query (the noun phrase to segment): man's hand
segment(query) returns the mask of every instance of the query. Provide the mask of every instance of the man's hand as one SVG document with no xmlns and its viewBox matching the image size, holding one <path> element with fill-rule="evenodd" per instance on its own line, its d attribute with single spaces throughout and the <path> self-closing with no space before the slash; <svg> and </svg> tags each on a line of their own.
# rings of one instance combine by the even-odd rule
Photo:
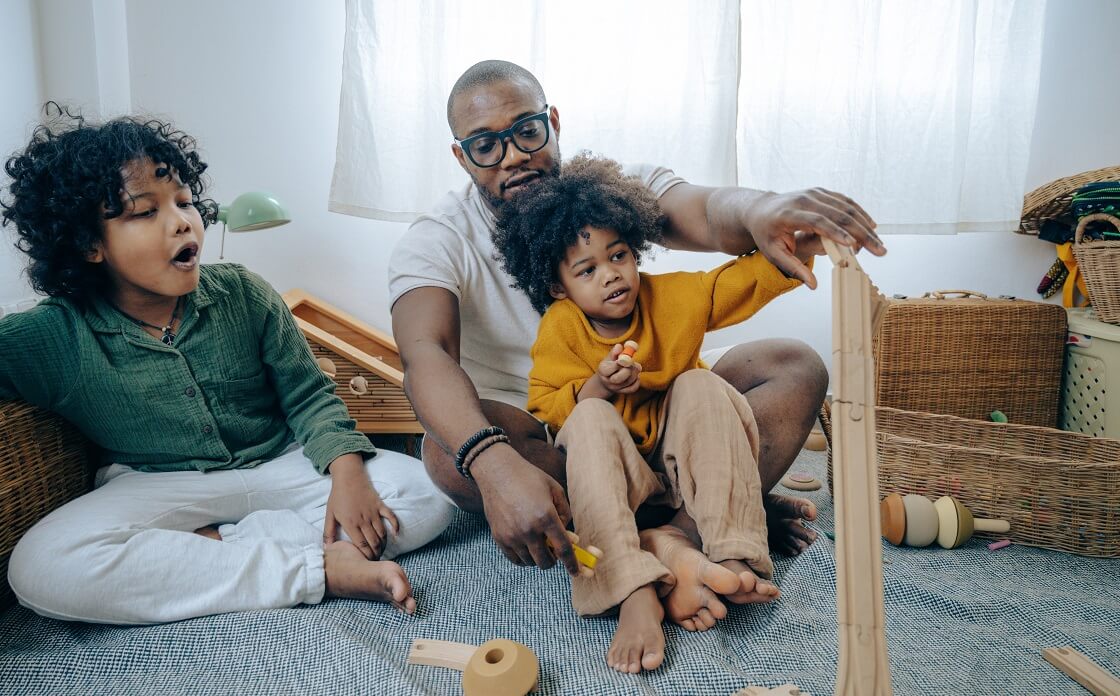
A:
<svg viewBox="0 0 1120 696">
<path fill-rule="evenodd" d="M 361 456 L 355 453 L 341 456 L 332 462 L 329 469 L 332 480 L 331 491 L 327 501 L 324 528 L 324 545 L 337 541 L 339 525 L 368 560 L 378 560 L 384 550 L 386 538 L 385 520 L 390 524 L 394 536 L 399 530 L 399 523 L 394 513 L 383 501 L 370 482 Z"/>
<path fill-rule="evenodd" d="M 572 577 L 579 574 L 579 565 L 565 530 L 571 516 L 565 493 L 561 485 L 548 475 L 522 458 L 512 447 L 497 445 L 489 448 L 473 463 L 471 470 L 483 499 L 485 514 L 495 542 L 509 560 L 519 566 L 535 565 L 543 569 L 552 568 L 558 558 Z"/>
<path fill-rule="evenodd" d="M 627 365 L 618 360 L 623 351 L 623 345 L 615 344 L 604 359 L 599 363 L 596 373 L 584 384 L 578 395 L 578 400 L 582 401 L 587 398 L 595 398 L 608 399 L 617 394 L 630 394 L 636 392 L 640 387 L 639 378 L 643 368 L 640 363 L 632 361 Z"/>
<path fill-rule="evenodd" d="M 811 288 L 816 289 L 816 279 L 805 263 L 809 255 L 825 253 L 819 237 L 826 237 L 855 251 L 864 248 L 881 257 L 887 250 L 875 232 L 876 223 L 859 205 L 846 196 L 820 188 L 808 190 L 783 194 L 768 192 L 756 196 L 741 214 L 742 223 L 760 252 L 787 275 L 798 278 Z"/>
</svg>

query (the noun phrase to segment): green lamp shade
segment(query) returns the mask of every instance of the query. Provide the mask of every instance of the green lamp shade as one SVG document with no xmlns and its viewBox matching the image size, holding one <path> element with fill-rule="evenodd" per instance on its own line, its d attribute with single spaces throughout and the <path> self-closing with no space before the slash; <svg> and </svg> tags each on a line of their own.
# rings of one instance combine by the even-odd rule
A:
<svg viewBox="0 0 1120 696">
<path fill-rule="evenodd" d="M 248 192 L 237 196 L 229 206 L 219 206 L 218 221 L 225 223 L 231 232 L 243 232 L 279 226 L 290 222 L 290 215 L 274 196 L 264 192 Z"/>
</svg>

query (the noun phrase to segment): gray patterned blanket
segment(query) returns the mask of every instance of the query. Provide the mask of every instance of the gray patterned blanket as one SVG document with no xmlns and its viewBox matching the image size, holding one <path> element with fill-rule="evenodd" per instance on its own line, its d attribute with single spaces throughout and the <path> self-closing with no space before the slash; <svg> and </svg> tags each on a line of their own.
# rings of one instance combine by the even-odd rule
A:
<svg viewBox="0 0 1120 696">
<path fill-rule="evenodd" d="M 548 571 L 513 567 L 499 554 L 479 520 L 463 514 L 436 543 L 401 560 L 416 589 L 419 611 L 409 618 L 386 606 L 341 599 L 287 610 L 230 614 L 159 626 L 118 628 L 45 620 L 18 606 L 0 615 L 0 694 L 457 694 L 460 675 L 452 670 L 405 664 L 412 638 L 422 637 L 478 644 L 498 636 L 523 642 L 537 652 L 541 667 L 539 694 L 613 694 L 728 695 L 745 686 L 792 683 L 817 696 L 832 693 L 837 656 L 834 545 L 824 534 L 802 557 L 778 560 L 776 578 L 784 595 L 770 607 L 733 607 L 731 616 L 709 632 L 695 635 L 667 625 L 667 661 L 661 669 L 641 676 L 616 674 L 603 663 L 615 623 L 614 618 L 580 619 L 570 607 L 567 576 L 558 568 Z M 1091 559 L 1017 546 L 992 552 L 978 539 L 957 550 L 883 548 L 888 642 L 895 694 L 1081 694 L 1087 692 L 1042 659 L 1044 647 L 1071 645 L 1114 673 L 1120 674 L 1120 560 Z M 832 531 L 832 505 L 825 490 L 808 494 L 820 508 L 818 531 Z M 824 455 L 804 451 L 795 468 L 823 475 Z"/>
</svg>

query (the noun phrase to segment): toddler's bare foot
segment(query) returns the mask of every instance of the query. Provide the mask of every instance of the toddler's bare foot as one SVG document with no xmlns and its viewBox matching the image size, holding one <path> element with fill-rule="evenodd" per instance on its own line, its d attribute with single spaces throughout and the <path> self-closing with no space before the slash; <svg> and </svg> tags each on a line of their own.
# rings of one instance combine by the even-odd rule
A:
<svg viewBox="0 0 1120 696">
<path fill-rule="evenodd" d="M 704 631 L 710 629 L 718 620 L 727 617 L 727 608 L 716 596 L 732 594 L 740 590 L 742 581 L 736 573 L 710 561 L 680 530 L 668 525 L 640 532 L 641 548 L 654 554 L 676 576 L 676 584 L 663 601 L 669 616 L 673 621 L 689 631 Z"/>
<path fill-rule="evenodd" d="M 624 673 L 638 674 L 643 670 L 654 670 L 662 664 L 664 657 L 665 639 L 661 628 L 664 612 L 656 592 L 650 584 L 637 590 L 624 600 L 620 607 L 619 623 L 607 654 L 607 662 L 611 668 Z"/>
<path fill-rule="evenodd" d="M 222 540 L 216 525 L 208 525 L 195 530 L 194 533 L 208 538 L 220 541 Z"/>
<path fill-rule="evenodd" d="M 409 582 L 403 570 L 397 563 L 390 561 L 369 561 L 351 542 L 339 540 L 324 547 L 324 568 L 326 579 L 326 591 L 328 596 L 386 602 L 409 614 L 415 611 L 416 605 Z"/>
<path fill-rule="evenodd" d="M 740 578 L 741 584 L 737 591 L 726 595 L 727 600 L 737 604 L 758 603 L 766 603 L 778 598 L 780 594 L 779 588 L 771 582 L 759 577 L 745 562 L 737 560 L 727 560 L 719 562 L 721 566 L 733 572 Z"/>
<path fill-rule="evenodd" d="M 766 511 L 769 546 L 772 551 L 791 556 L 800 555 L 816 538 L 816 533 L 804 525 L 802 521 L 813 521 L 817 514 L 815 505 L 808 499 L 788 496 L 769 492 L 764 499 L 764 507 Z"/>
</svg>

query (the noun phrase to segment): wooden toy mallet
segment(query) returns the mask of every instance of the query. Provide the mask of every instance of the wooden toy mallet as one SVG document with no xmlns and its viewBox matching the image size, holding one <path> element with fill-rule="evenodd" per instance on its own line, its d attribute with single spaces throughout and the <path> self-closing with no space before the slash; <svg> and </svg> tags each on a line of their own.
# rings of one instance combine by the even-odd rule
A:
<svg viewBox="0 0 1120 696">
<path fill-rule="evenodd" d="M 407 658 L 407 663 L 451 668 L 462 672 L 461 685 L 464 696 L 524 696 L 536 688 L 539 677 L 539 664 L 536 656 L 531 649 L 520 643 L 505 639 L 493 639 L 479 646 L 449 641 L 421 639 L 414 639 Z"/>
<path fill-rule="evenodd" d="M 880 511 L 883 536 L 893 544 L 920 547 L 927 546 L 935 541 L 945 549 L 957 548 L 967 542 L 975 531 L 1001 533 L 1009 531 L 1010 526 L 1007 520 L 974 518 L 970 510 L 952 496 L 943 496 L 934 502 L 922 495 L 910 494 L 903 496 L 892 492 L 880 502 Z"/>
</svg>

